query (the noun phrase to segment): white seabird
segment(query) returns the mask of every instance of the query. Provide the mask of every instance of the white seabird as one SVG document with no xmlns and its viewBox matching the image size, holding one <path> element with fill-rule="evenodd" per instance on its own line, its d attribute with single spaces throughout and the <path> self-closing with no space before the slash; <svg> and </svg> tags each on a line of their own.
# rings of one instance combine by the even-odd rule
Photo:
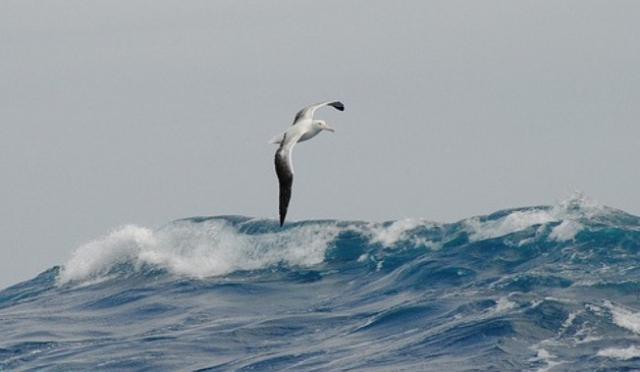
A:
<svg viewBox="0 0 640 372">
<path fill-rule="evenodd" d="M 279 207 L 280 227 L 284 223 L 290 199 L 293 179 L 293 167 L 291 157 L 292 150 L 296 143 L 311 139 L 323 130 L 334 132 L 334 129 L 329 127 L 324 120 L 313 120 L 313 115 L 318 108 L 325 106 L 330 106 L 340 111 L 344 111 L 344 105 L 338 101 L 329 101 L 305 107 L 296 114 L 292 125 L 287 131 L 271 140 L 271 143 L 280 145 L 275 154 L 275 167 L 279 182 Z"/>
</svg>

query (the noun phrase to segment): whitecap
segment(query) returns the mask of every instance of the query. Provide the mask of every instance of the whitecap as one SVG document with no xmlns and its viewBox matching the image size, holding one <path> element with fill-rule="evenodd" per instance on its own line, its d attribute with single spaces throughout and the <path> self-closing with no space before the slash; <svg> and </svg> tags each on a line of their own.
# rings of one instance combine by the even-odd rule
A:
<svg viewBox="0 0 640 372">
<path fill-rule="evenodd" d="M 568 198 L 557 203 L 552 207 L 542 207 L 517 210 L 495 220 L 484 220 L 479 217 L 474 217 L 463 221 L 471 241 L 476 241 L 500 237 L 524 230 L 533 226 L 561 222 L 553 228 L 548 238 L 555 241 L 563 241 L 572 240 L 584 227 L 578 220 L 583 219 L 589 219 L 607 212 L 605 207 L 580 193 L 575 193 Z M 529 237 L 521 241 L 519 245 L 531 243 L 534 239 Z"/>
<path fill-rule="evenodd" d="M 635 358 L 640 358 L 640 347 L 632 345 L 626 348 L 614 348 L 616 347 L 606 348 L 598 351 L 597 356 L 618 359 L 623 360 L 627 360 Z"/>
<path fill-rule="evenodd" d="M 495 312 L 502 312 L 510 310 L 516 307 L 517 305 L 516 303 L 511 301 L 506 297 L 501 297 L 496 301 L 496 305 Z"/>
<path fill-rule="evenodd" d="M 540 361 L 546 364 L 537 370 L 537 372 L 544 372 L 548 371 L 552 369 L 556 366 L 564 363 L 564 361 L 558 361 L 556 356 L 552 354 L 545 349 L 540 347 L 540 345 L 545 344 L 544 340 L 537 344 L 532 346 L 532 350 L 536 351 L 536 357 L 528 359 L 533 362 Z"/>
<path fill-rule="evenodd" d="M 478 217 L 464 221 L 470 234 L 469 240 L 476 241 L 495 238 L 507 235 L 519 231 L 524 230 L 531 226 L 556 221 L 556 219 L 549 211 L 542 209 L 533 209 L 535 210 L 516 211 L 511 213 L 506 216 L 496 220 L 481 221 Z"/>
<path fill-rule="evenodd" d="M 369 242 L 373 244 L 380 244 L 386 247 L 391 247 L 403 240 L 407 239 L 409 235 L 408 233 L 419 227 L 427 226 L 431 227 L 436 225 L 434 224 L 422 219 L 414 219 L 408 218 L 395 221 L 388 225 L 378 224 L 370 224 L 366 226 L 366 230 L 358 231 L 369 236 Z M 412 242 L 416 245 L 426 245 L 428 241 L 416 239 Z"/>
<path fill-rule="evenodd" d="M 558 225 L 554 227 L 549 236 L 549 239 L 560 242 L 564 241 L 573 240 L 578 233 L 583 229 L 583 225 L 577 221 L 571 220 L 565 220 Z"/>
<path fill-rule="evenodd" d="M 611 313 L 614 323 L 620 327 L 624 328 L 633 332 L 640 335 L 640 312 L 634 312 L 619 306 L 614 306 L 610 301 L 605 301 L 605 305 Z"/>
<path fill-rule="evenodd" d="M 299 266 L 310 266 L 323 262 L 327 249 L 340 231 L 333 223 L 301 225 L 281 232 L 274 232 L 252 235 L 240 233 L 237 228 L 222 220 L 212 220 L 199 223 L 184 221 L 176 222 L 163 229 L 157 230 L 131 225 L 116 230 L 106 236 L 79 247 L 62 269 L 58 279 L 59 283 L 92 278 L 106 274 L 115 265 L 126 262 L 138 267 L 145 264 L 155 265 L 175 274 L 198 278 L 223 275 L 240 270 L 250 270 L 259 269 L 280 263 Z"/>
</svg>

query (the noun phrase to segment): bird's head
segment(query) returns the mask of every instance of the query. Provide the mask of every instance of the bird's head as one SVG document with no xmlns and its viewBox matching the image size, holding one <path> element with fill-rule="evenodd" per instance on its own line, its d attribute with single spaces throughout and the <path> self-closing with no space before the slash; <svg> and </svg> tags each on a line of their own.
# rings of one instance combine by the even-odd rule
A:
<svg viewBox="0 0 640 372">
<path fill-rule="evenodd" d="M 328 131 L 333 132 L 335 132 L 335 130 L 327 125 L 325 121 L 321 120 L 317 120 L 313 122 L 313 125 L 317 128 Z"/>
</svg>

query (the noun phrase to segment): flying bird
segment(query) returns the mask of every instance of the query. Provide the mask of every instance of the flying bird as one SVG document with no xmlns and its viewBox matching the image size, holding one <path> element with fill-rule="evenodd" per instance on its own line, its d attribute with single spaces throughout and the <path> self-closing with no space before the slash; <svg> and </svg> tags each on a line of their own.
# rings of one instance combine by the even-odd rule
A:
<svg viewBox="0 0 640 372">
<path fill-rule="evenodd" d="M 296 143 L 311 139 L 324 130 L 334 132 L 334 129 L 328 126 L 324 120 L 312 120 L 316 110 L 324 106 L 330 106 L 340 111 L 344 111 L 344 104 L 338 101 L 328 101 L 306 107 L 299 111 L 295 116 L 292 126 L 282 134 L 275 137 L 270 142 L 279 145 L 278 149 L 275 154 L 275 168 L 279 183 L 279 208 L 280 226 L 282 226 L 285 220 L 290 200 L 293 180 L 293 169 L 291 157 L 292 150 Z"/>
</svg>

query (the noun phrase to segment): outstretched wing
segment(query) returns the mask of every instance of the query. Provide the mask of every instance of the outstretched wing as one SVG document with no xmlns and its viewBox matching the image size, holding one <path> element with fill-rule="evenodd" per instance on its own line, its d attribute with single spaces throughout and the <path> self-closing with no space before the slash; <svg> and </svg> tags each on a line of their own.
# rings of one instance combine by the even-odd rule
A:
<svg viewBox="0 0 640 372">
<path fill-rule="evenodd" d="M 277 151 L 275 157 L 275 167 L 279 182 L 279 210 L 280 226 L 282 226 L 285 220 L 291 196 L 293 177 L 293 173 L 289 165 L 288 159 L 290 156 L 290 151 L 288 154 L 283 154 L 282 151 Z"/>
<path fill-rule="evenodd" d="M 291 157 L 293 147 L 300 137 L 300 134 L 291 136 L 289 136 L 285 133 L 278 149 L 275 154 L 275 168 L 279 183 L 279 208 L 280 226 L 282 226 L 285 220 L 291 196 L 293 179 L 293 169 Z"/>
<path fill-rule="evenodd" d="M 299 121 L 305 119 L 311 119 L 318 108 L 325 106 L 330 106 L 340 111 L 344 111 L 344 105 L 339 101 L 329 101 L 320 103 L 308 106 L 304 108 L 297 113 L 295 117 L 292 125 L 295 125 Z"/>
</svg>

